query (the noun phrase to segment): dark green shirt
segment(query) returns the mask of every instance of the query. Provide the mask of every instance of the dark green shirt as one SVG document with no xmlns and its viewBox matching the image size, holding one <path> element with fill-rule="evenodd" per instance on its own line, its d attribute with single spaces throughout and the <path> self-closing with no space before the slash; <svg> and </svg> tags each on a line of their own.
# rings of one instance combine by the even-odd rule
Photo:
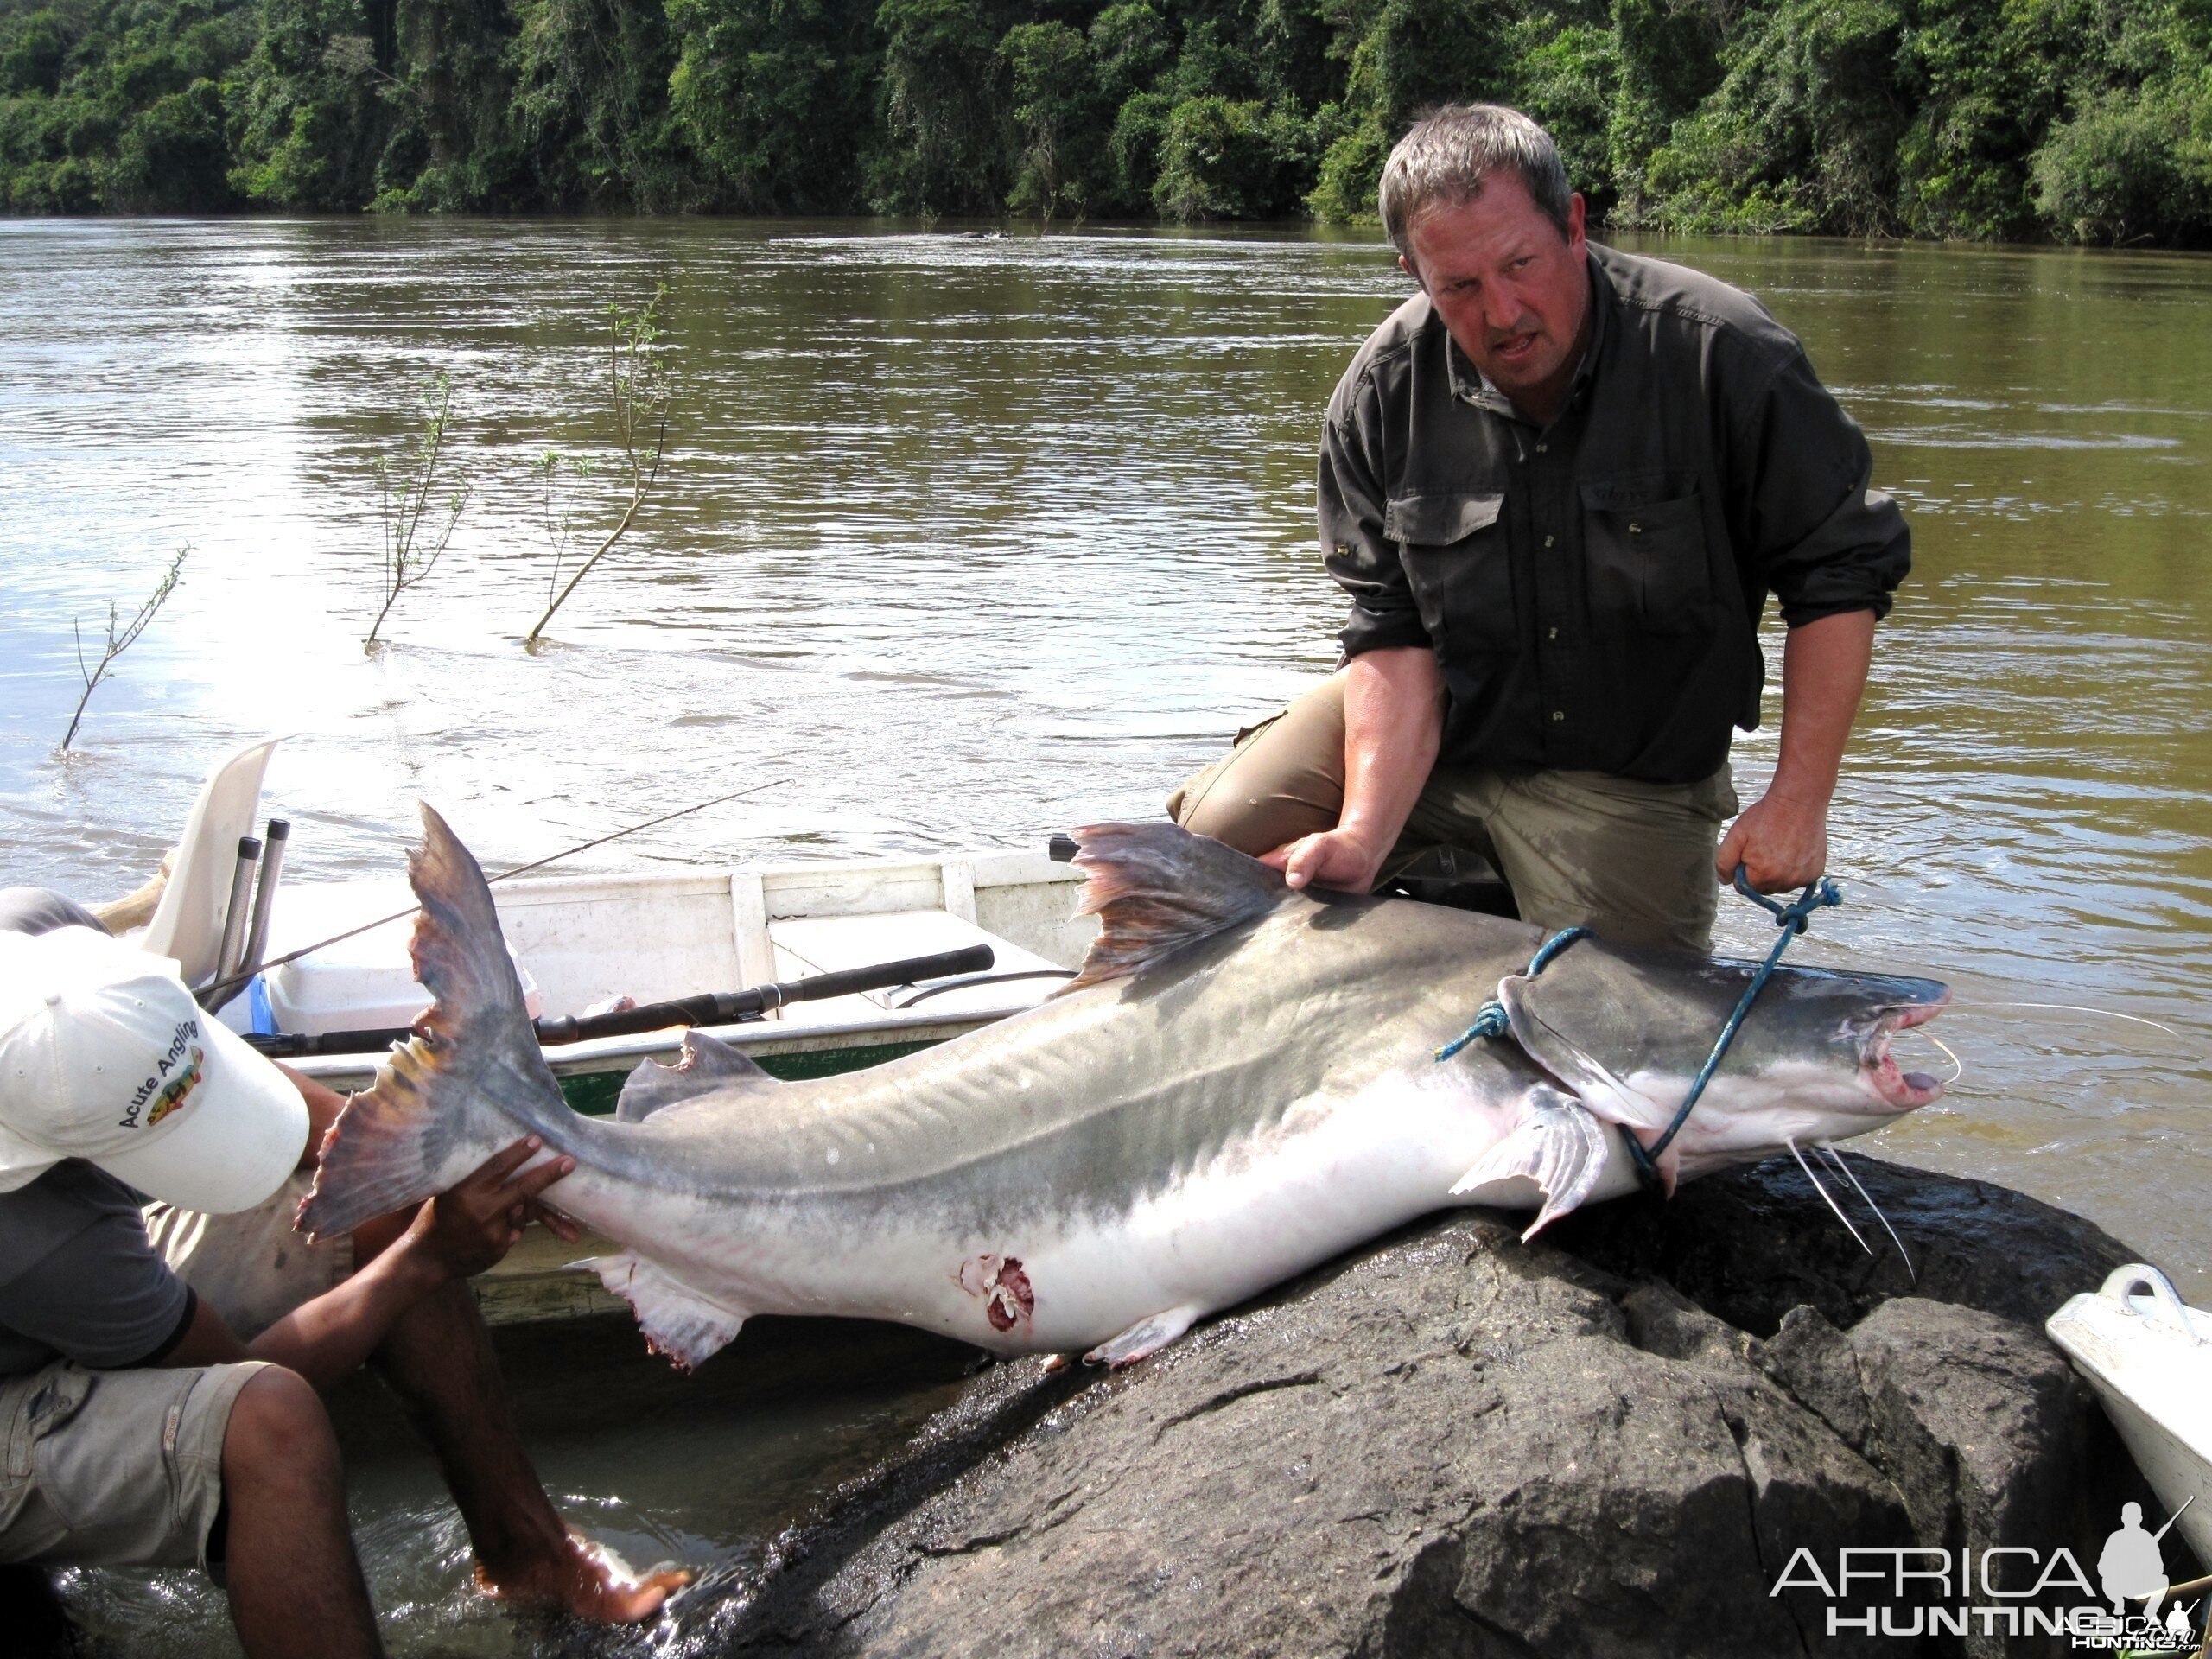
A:
<svg viewBox="0 0 2212 1659">
<path fill-rule="evenodd" d="M 1592 336 L 1566 405 L 1547 429 L 1525 422 L 1453 345 L 1424 295 L 1407 302 L 1369 339 L 1344 375 L 1329 405 L 1319 461 L 1319 521 L 1326 565 L 1353 600 L 1342 639 L 1345 655 L 1427 644 L 1437 652 L 1448 696 L 1440 765 L 1587 769 L 1655 783 L 1688 783 L 1712 775 L 1727 758 L 1732 726 L 1756 727 L 1764 669 L 1756 627 L 1770 592 L 1791 627 L 1835 613 L 1886 610 L 1910 564 L 1910 536 L 1895 503 L 1869 486 L 1872 458 L 1862 433 L 1818 380 L 1798 341 L 1749 296 L 1690 270 L 1590 245 Z"/>
</svg>

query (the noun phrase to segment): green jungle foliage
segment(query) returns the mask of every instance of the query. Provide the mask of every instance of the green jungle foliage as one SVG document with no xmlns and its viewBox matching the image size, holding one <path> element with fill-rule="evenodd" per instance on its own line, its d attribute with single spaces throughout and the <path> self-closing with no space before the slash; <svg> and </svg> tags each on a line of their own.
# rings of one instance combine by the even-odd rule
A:
<svg viewBox="0 0 2212 1659">
<path fill-rule="evenodd" d="M 0 0 L 0 208 L 15 213 L 294 211 L 855 213 L 1211 219 L 1368 217 L 1388 145 L 1423 106 L 1455 99 L 1512 102 L 1548 124 L 1600 220 L 1681 229 L 2202 245 L 2212 244 L 2212 0 Z"/>
</svg>

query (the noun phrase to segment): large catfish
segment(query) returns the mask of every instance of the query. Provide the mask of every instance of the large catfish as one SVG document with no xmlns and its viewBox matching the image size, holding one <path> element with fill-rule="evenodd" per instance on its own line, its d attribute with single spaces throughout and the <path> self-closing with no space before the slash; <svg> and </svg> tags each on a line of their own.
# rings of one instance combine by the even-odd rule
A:
<svg viewBox="0 0 2212 1659">
<path fill-rule="evenodd" d="M 548 1198 L 621 1246 L 592 1265 L 632 1305 L 650 1342 L 687 1366 L 714 1354 L 756 1313 L 869 1316 L 934 1329 L 1002 1353 L 1079 1351 L 1117 1364 L 1154 1352 L 1194 1322 L 1402 1223 L 1453 1201 L 1536 1210 L 1533 1227 L 1637 1184 L 1623 1135 L 1657 1139 L 1745 984 L 1751 964 L 1575 944 L 1530 978 L 1534 927 L 1408 900 L 1293 892 L 1258 861 L 1166 824 L 1099 826 L 1079 834 L 1087 909 L 1103 925 L 1077 981 L 1039 1008 L 868 1071 L 814 1081 L 779 1083 L 714 1038 L 690 1033 L 680 1065 L 641 1064 L 611 1120 L 572 1113 L 536 1044 L 484 879 L 472 855 L 426 805 L 426 840 L 409 865 L 422 908 L 411 949 L 435 1007 L 334 1126 L 301 1224 L 329 1235 L 441 1190 L 526 1132 L 578 1164 Z M 1931 981 L 1783 969 L 1757 1001 L 1724 1067 L 1659 1162 L 1665 1182 L 1881 1126 L 1941 1092 L 1891 1059 L 1890 1033 L 1932 1018 L 1948 994 Z M 1434 1058 L 1496 996 L 1511 1031 Z"/>
</svg>

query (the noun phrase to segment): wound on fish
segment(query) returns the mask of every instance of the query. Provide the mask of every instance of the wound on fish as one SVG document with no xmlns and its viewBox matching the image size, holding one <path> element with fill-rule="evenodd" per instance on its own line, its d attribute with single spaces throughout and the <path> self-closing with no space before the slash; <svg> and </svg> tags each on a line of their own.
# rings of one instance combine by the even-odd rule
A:
<svg viewBox="0 0 2212 1659">
<path fill-rule="evenodd" d="M 985 1316 L 995 1331 L 1006 1332 L 1031 1319 L 1034 1305 L 1034 1294 L 1020 1258 L 988 1253 L 964 1262 L 954 1277 L 965 1292 L 983 1298 Z"/>
</svg>

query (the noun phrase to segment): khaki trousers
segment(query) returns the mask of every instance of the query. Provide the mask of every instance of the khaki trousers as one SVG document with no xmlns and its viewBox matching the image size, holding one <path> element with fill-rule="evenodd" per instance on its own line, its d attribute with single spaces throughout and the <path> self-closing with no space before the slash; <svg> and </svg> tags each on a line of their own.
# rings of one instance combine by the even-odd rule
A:
<svg viewBox="0 0 2212 1659">
<path fill-rule="evenodd" d="M 1648 784 L 1592 772 L 1490 768 L 1433 770 L 1382 874 L 1388 880 L 1438 846 L 1474 852 L 1491 861 L 1511 887 L 1522 918 L 1546 929 L 1585 925 L 1611 943 L 1707 951 L 1718 890 L 1712 864 L 1722 825 L 1739 810 L 1726 766 L 1707 779 L 1688 785 Z M 1167 799 L 1173 821 L 1255 856 L 1338 823 L 1343 803 L 1344 736 L 1344 675 L 1338 673 L 1267 721 L 1240 734 L 1230 754 L 1187 779 Z"/>
</svg>

